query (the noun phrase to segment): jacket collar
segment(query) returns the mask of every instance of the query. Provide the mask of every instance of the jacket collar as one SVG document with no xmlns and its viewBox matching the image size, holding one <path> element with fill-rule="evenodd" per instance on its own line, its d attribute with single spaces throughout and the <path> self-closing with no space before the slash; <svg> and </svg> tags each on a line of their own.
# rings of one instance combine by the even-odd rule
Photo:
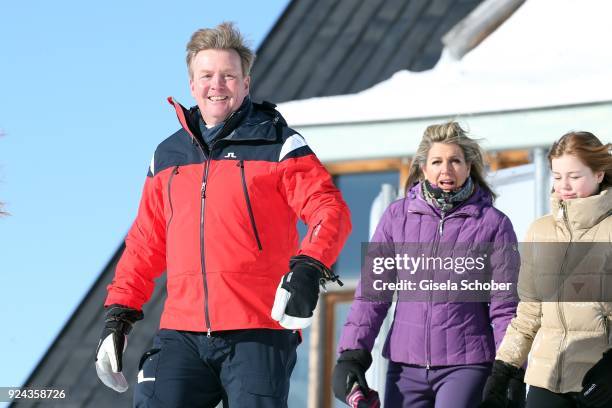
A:
<svg viewBox="0 0 612 408">
<path fill-rule="evenodd" d="M 492 206 L 492 197 L 477 185 L 476 185 L 473 193 L 465 202 L 454 208 L 445 215 L 448 216 L 465 216 L 478 217 L 484 207 Z M 407 210 L 411 212 L 439 217 L 441 216 L 440 211 L 425 200 L 422 195 L 421 181 L 409 189 L 406 197 L 408 201 L 408 205 Z"/>
<path fill-rule="evenodd" d="M 564 201 L 564 204 L 554 192 L 551 197 L 551 208 L 557 222 L 564 222 L 563 206 L 564 206 L 570 226 L 573 230 L 586 229 L 591 228 L 608 216 L 612 214 L 612 186 L 596 195 Z"/>
<path fill-rule="evenodd" d="M 253 103 L 248 95 L 238 110 L 232 113 L 226 120 L 218 139 L 237 141 L 253 141 L 257 140 L 270 141 L 276 141 L 278 137 L 278 133 L 276 130 L 276 124 L 286 125 L 286 121 L 282 117 L 279 112 L 274 108 L 277 106 L 266 101 L 261 104 Z M 168 101 L 175 109 L 179 121 L 184 130 L 193 138 L 199 141 L 201 140 L 201 134 L 199 126 L 200 112 L 198 107 L 194 106 L 188 109 L 179 103 L 172 97 L 168 97 Z"/>
</svg>

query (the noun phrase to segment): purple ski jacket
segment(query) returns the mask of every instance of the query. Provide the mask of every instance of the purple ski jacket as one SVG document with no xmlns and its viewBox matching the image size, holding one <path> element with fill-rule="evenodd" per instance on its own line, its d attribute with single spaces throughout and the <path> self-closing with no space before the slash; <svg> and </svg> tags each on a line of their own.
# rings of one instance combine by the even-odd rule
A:
<svg viewBox="0 0 612 408">
<path fill-rule="evenodd" d="M 399 301 L 397 305 L 392 325 L 383 349 L 383 356 L 395 362 L 426 367 L 484 363 L 493 361 L 497 348 L 504 336 L 507 326 L 515 314 L 517 303 L 512 301 L 484 303 L 480 302 L 411 302 Z M 489 260 L 492 276 L 508 276 L 507 272 L 518 273 L 520 262 L 514 230 L 508 217 L 492 206 L 492 197 L 479 187 L 464 203 L 445 214 L 443 221 L 438 209 L 427 203 L 422 196 L 420 183 L 409 190 L 407 197 L 391 204 L 382 216 L 371 242 L 427 243 L 437 241 L 446 245 L 471 242 L 505 244 L 514 250 L 504 250 L 492 255 Z M 363 349 L 371 351 L 381 325 L 387 314 L 391 302 L 376 302 L 363 298 L 359 284 L 338 344 L 338 352 L 351 349 Z"/>
</svg>

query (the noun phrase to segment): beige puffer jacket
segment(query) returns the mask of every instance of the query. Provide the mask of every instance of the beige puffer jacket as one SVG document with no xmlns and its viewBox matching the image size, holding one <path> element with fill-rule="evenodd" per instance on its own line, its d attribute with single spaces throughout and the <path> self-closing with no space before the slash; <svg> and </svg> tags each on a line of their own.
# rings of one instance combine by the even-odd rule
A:
<svg viewBox="0 0 612 408">
<path fill-rule="evenodd" d="M 526 237 L 527 255 L 522 257 L 518 288 L 521 299 L 517 309 L 517 315 L 511 322 L 495 358 L 519 367 L 523 366 L 529 354 L 525 383 L 558 393 L 575 392 L 582 390 L 581 382 L 585 374 L 601 357 L 603 352 L 612 346 L 610 331 L 612 315 L 612 282 L 609 278 L 612 271 L 612 187 L 597 195 L 562 202 L 552 197 L 552 213 L 533 222 Z M 584 250 L 588 246 L 596 252 L 572 257 L 567 255 L 573 250 Z M 579 291 L 578 300 L 573 302 L 568 290 Z M 602 244 L 584 245 L 590 242 L 597 242 Z"/>
</svg>

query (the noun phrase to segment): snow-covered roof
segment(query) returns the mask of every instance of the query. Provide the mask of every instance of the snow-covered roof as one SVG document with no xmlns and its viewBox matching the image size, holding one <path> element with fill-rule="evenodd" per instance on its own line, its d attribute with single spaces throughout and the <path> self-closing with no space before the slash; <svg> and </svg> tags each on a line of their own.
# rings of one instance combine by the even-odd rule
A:
<svg viewBox="0 0 612 408">
<path fill-rule="evenodd" d="M 612 38 L 612 25 L 609 21 L 612 10 L 612 0 L 528 0 L 507 21 L 460 61 L 453 60 L 445 51 L 434 69 L 419 73 L 407 71 L 396 72 L 390 79 L 357 94 L 307 99 L 279 104 L 279 109 L 291 125 L 296 127 L 314 125 L 432 117 L 579 104 L 593 102 L 612 101 L 612 46 L 608 43 Z"/>
</svg>

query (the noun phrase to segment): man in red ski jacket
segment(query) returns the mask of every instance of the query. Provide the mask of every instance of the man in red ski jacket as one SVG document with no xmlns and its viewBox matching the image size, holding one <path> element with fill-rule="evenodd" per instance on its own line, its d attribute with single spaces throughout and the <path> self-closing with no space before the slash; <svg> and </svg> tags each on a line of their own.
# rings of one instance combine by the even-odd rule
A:
<svg viewBox="0 0 612 408">
<path fill-rule="evenodd" d="M 254 104 L 249 97 L 250 71 L 254 56 L 233 24 L 223 23 L 215 28 L 196 30 L 186 48 L 191 92 L 198 105 L 188 109 L 169 97 L 182 127 L 157 147 L 146 179 L 137 217 L 127 236 L 125 250 L 117 266 L 114 280 L 108 287 L 105 324 L 96 355 L 96 370 L 103 383 L 121 393 L 127 389 L 121 362 L 127 336 L 134 322 L 143 318 L 142 307 L 154 290 L 154 280 L 166 270 L 168 294 L 154 346 L 141 359 L 134 403 L 140 407 L 214 407 L 222 400 L 225 406 L 285 407 L 299 339 L 298 329 L 308 327 L 319 295 L 319 284 L 338 278 L 330 271 L 351 229 L 350 213 L 332 179 L 300 134 L 290 128 L 272 103 Z M 308 225 L 307 236 L 299 244 L 296 223 L 298 218 Z"/>
</svg>

